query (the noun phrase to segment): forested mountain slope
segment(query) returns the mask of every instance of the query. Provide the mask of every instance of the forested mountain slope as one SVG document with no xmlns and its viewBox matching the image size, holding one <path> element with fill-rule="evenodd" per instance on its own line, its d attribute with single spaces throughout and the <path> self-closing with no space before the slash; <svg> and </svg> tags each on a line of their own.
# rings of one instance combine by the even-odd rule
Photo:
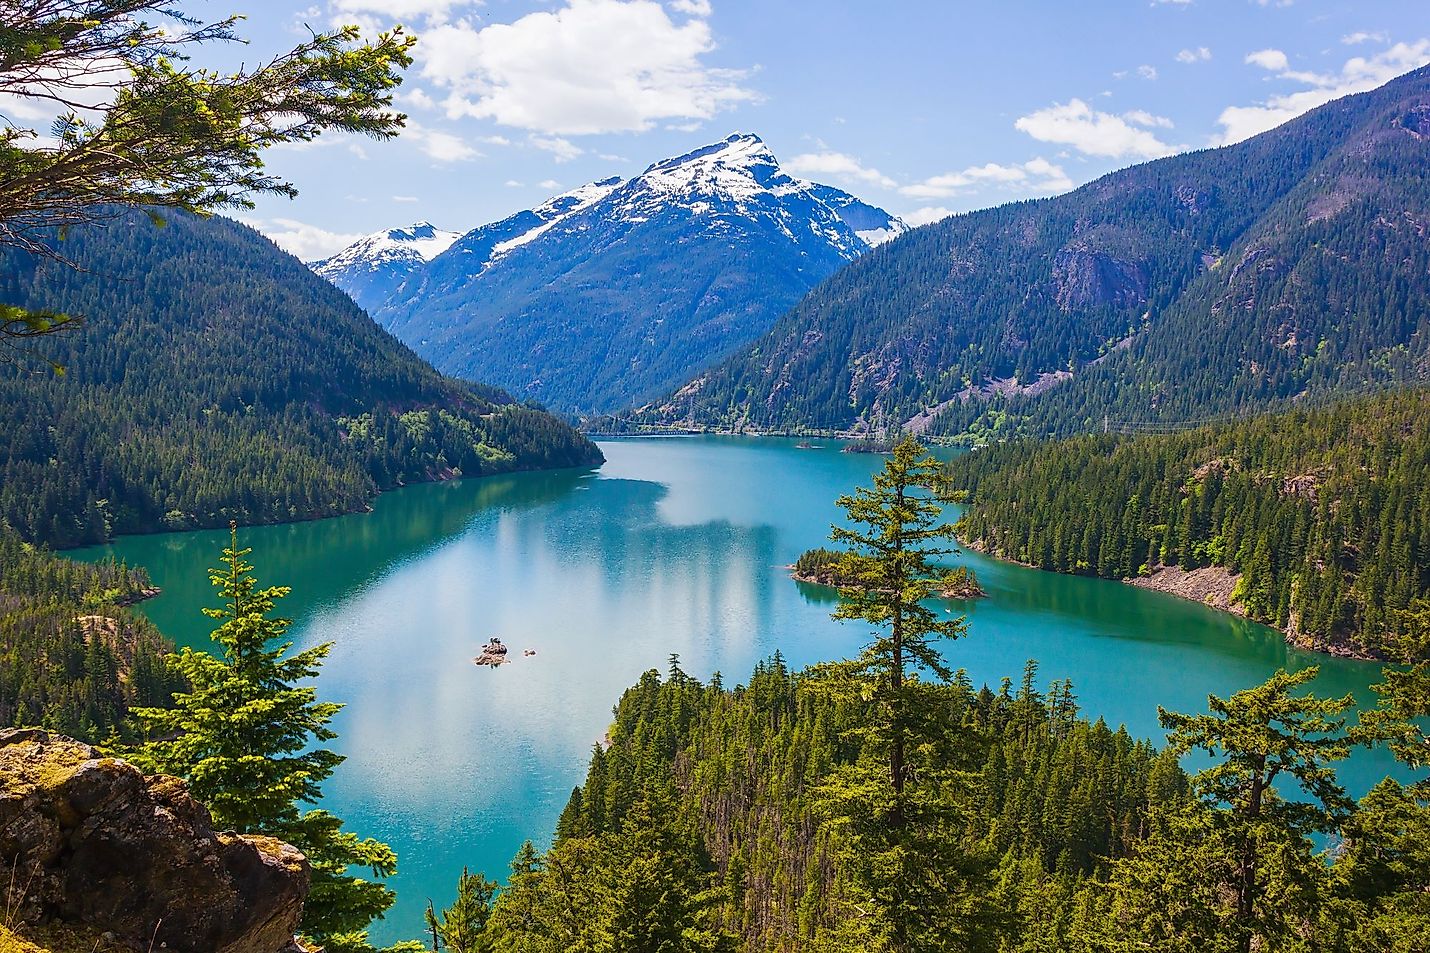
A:
<svg viewBox="0 0 1430 953">
<path fill-rule="evenodd" d="M 24 544 L 13 530 L 0 521 L 0 724 L 7 726 L 42 726 L 86 741 L 101 742 L 113 732 L 131 738 L 135 732 L 127 714 L 133 706 L 168 706 L 172 692 L 185 686 L 181 677 L 163 664 L 168 645 L 150 622 L 122 607 L 147 595 L 150 583 L 144 571 L 113 562 L 90 564 L 66 560 Z"/>
<path fill-rule="evenodd" d="M 738 134 L 680 156 L 656 162 L 637 177 L 599 180 L 469 233 L 406 280 L 374 316 L 447 374 L 490 382 L 564 412 L 623 410 L 670 389 L 729 351 L 759 336 L 809 289 L 871 247 L 904 230 L 903 222 L 841 191 L 790 177 L 758 136 Z"/>
<path fill-rule="evenodd" d="M 1324 410 L 1278 414 L 1177 434 L 1134 437 L 1085 436 L 1054 443 L 1020 441 L 987 446 L 958 457 L 947 466 L 952 488 L 966 498 L 967 507 L 958 525 L 961 536 L 996 554 L 1050 570 L 1122 578 L 1148 576 L 1162 567 L 1222 567 L 1235 576 L 1232 605 L 1252 618 L 1287 630 L 1297 642 L 1380 654 L 1400 635 L 1396 620 L 1415 600 L 1430 597 L 1430 390 L 1415 391 L 1348 402 Z"/>
<path fill-rule="evenodd" d="M 598 463 L 600 451 L 569 426 L 500 392 L 445 379 L 379 327 L 347 297 L 256 232 L 233 221 L 174 214 L 161 229 L 142 215 L 120 216 L 107 226 L 72 230 L 60 247 L 79 269 L 13 254 L 0 258 L 0 302 L 84 316 L 83 326 L 34 341 L 11 362 L 0 364 L 0 410 L 6 425 L 0 444 L 0 516 L 25 538 L 61 546 L 100 541 L 116 533 L 312 518 L 359 510 L 381 489 L 437 477 Z M 52 375 L 40 358 L 62 363 L 67 373 Z"/>
<path fill-rule="evenodd" d="M 1338 100 L 1238 145 L 1170 157 L 1110 174 L 1067 195 L 957 216 L 919 229 L 881 247 L 817 287 L 761 339 L 636 417 L 639 423 L 778 429 L 904 425 L 953 432 L 987 429 L 1070 432 L 1112 419 L 1178 419 L 1267 404 L 1293 395 L 1424 377 L 1430 364 L 1430 242 L 1430 68 L 1423 68 L 1370 92 Z"/>
</svg>

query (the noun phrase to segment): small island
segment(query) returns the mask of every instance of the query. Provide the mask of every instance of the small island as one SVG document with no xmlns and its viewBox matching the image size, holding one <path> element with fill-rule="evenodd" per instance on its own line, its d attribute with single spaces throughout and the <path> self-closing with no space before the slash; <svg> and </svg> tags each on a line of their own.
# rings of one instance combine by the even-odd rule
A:
<svg viewBox="0 0 1430 953">
<path fill-rule="evenodd" d="M 871 437 L 867 438 L 854 440 L 843 447 L 841 452 L 850 453 L 887 454 L 893 450 L 893 443 L 886 439 L 876 439 Z"/>
<path fill-rule="evenodd" d="M 482 648 L 481 654 L 474 658 L 474 664 L 495 667 L 507 662 L 508 647 L 498 638 L 494 637 Z"/>
<path fill-rule="evenodd" d="M 954 600 L 972 600 L 986 597 L 987 593 L 982 588 L 973 570 L 965 566 L 958 566 L 946 572 L 941 579 L 940 596 L 945 599 Z"/>
<path fill-rule="evenodd" d="M 844 553 L 821 547 L 808 550 L 790 567 L 792 578 L 799 582 L 836 588 L 850 585 L 850 580 L 841 576 L 841 565 Z M 958 566 L 946 571 L 938 579 L 936 585 L 938 597 L 951 600 L 971 600 L 985 597 L 986 593 L 981 587 L 973 570 L 964 566 Z"/>
<path fill-rule="evenodd" d="M 823 547 L 808 550 L 800 556 L 792 568 L 792 576 L 797 582 L 834 587 L 841 585 L 838 576 L 838 565 L 843 554 Z"/>
</svg>

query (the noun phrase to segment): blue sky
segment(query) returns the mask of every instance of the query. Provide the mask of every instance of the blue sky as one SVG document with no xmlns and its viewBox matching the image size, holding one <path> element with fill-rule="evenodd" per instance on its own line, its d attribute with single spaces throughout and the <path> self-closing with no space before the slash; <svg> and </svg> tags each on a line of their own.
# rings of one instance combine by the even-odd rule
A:
<svg viewBox="0 0 1430 953">
<path fill-rule="evenodd" d="M 424 219 L 464 231 L 596 178 L 637 173 L 651 162 L 742 130 L 760 134 L 792 173 L 842 186 L 917 223 L 955 212 L 1066 190 L 1110 170 L 1169 153 L 1242 139 L 1334 97 L 1369 87 L 1430 60 L 1430 5 L 1424 0 L 887 0 L 883 3 L 797 0 L 326 0 L 307 7 L 264 0 L 219 0 L 186 6 L 198 13 L 246 12 L 249 60 L 295 43 L 302 28 L 354 22 L 373 30 L 400 20 L 422 39 L 399 100 L 411 126 L 399 140 L 383 143 L 337 137 L 273 153 L 268 164 L 302 190 L 297 201 L 266 200 L 243 217 L 304 258 L 330 253 L 362 233 Z"/>
</svg>

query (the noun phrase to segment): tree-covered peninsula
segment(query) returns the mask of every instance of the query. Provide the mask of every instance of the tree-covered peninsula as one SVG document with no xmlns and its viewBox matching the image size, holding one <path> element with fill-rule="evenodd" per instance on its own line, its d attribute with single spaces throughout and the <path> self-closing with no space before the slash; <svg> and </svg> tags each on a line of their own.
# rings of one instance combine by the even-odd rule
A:
<svg viewBox="0 0 1430 953">
<path fill-rule="evenodd" d="M 1262 416 L 1174 434 L 1134 436 L 1086 436 L 1050 443 L 1027 441 L 990 445 L 956 458 L 947 467 L 949 487 L 967 505 L 958 525 L 959 536 L 990 553 L 1044 569 L 1122 579 L 1155 578 L 1170 566 L 1179 571 L 1211 570 L 1223 578 L 1229 608 L 1286 631 L 1299 645 L 1384 656 L 1399 634 L 1396 621 L 1415 601 L 1430 596 L 1430 493 L 1430 391 L 1417 389 L 1340 403 L 1328 408 Z"/>
</svg>

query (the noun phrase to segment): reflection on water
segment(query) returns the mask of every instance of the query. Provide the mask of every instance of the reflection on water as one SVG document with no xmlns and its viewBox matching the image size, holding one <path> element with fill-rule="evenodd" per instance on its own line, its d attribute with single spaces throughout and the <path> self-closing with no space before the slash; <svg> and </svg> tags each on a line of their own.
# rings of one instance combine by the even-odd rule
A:
<svg viewBox="0 0 1430 953">
<path fill-rule="evenodd" d="M 602 471 L 524 475 L 417 487 L 380 497 L 372 514 L 243 532 L 264 581 L 295 587 L 286 605 L 298 643 L 336 642 L 319 687 L 324 697 L 349 703 L 337 724 L 346 761 L 327 788 L 328 804 L 356 830 L 391 841 L 401 857 L 398 906 L 376 937 L 385 940 L 417 935 L 428 896 L 443 904 L 464 864 L 499 877 L 523 838 L 545 839 L 583 770 L 590 748 L 603 736 L 620 690 L 676 652 L 687 670 L 704 678 L 718 669 L 734 682 L 777 647 L 797 666 L 852 653 L 860 632 L 829 621 L 834 593 L 791 581 L 782 567 L 824 539 L 838 512 L 833 502 L 883 464 L 877 456 L 795 449 L 793 441 L 734 437 L 608 441 Z M 1041 573 L 967 554 L 954 558 L 975 567 L 989 598 L 945 607 L 969 617 L 970 633 L 946 652 L 979 683 L 1020 673 L 1025 658 L 1039 658 L 1045 678 L 1071 677 L 1086 712 L 1156 737 L 1156 706 L 1201 711 L 1208 691 L 1224 694 L 1263 680 L 1277 667 L 1322 663 L 1320 690 L 1367 698 L 1375 667 L 1292 652 L 1272 631 L 1174 598 L 1108 582 Z M 209 625 L 196 609 L 211 602 L 206 576 L 228 534 L 209 532 L 125 539 L 112 550 L 149 569 L 165 593 L 143 607 L 178 642 L 204 646 Z M 1388 770 L 1387 759 L 1360 753 L 1344 774 L 1358 792 Z M 513 662 L 494 670 L 471 662 L 493 634 L 511 646 Z"/>
</svg>

